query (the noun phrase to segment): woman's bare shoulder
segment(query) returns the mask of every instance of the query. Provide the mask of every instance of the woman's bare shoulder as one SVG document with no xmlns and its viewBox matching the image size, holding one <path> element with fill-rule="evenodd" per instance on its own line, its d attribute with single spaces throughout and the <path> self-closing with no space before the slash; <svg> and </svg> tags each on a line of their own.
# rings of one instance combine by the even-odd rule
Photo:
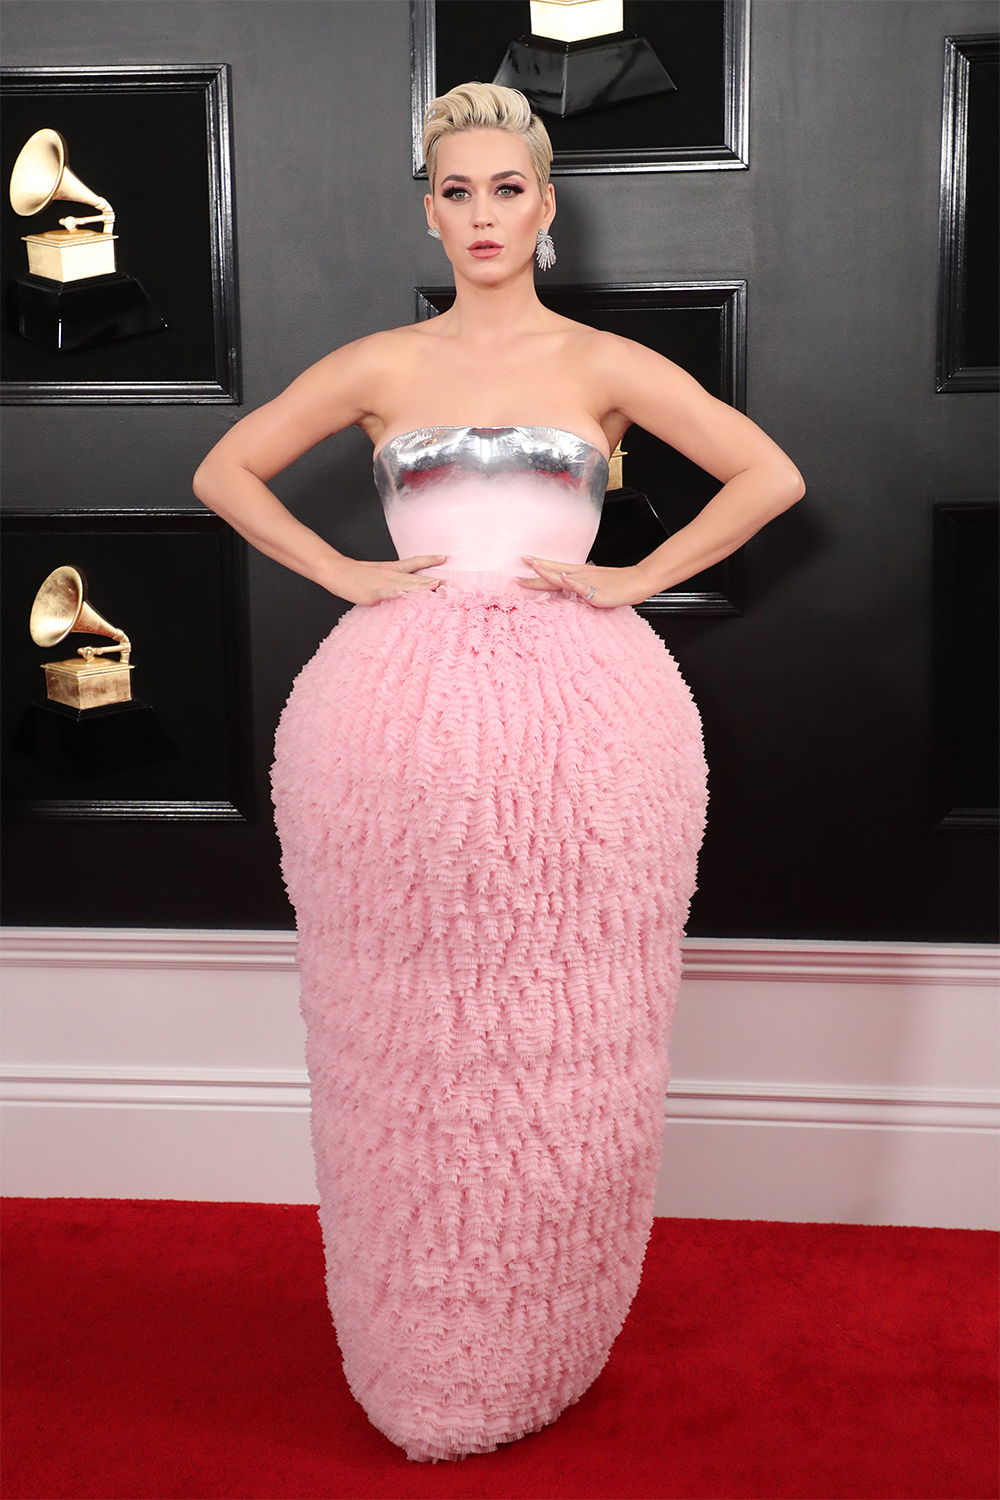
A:
<svg viewBox="0 0 1000 1500">
<path fill-rule="evenodd" d="M 581 361 L 585 367 L 601 370 L 630 367 L 650 361 L 657 361 L 669 365 L 668 361 L 646 346 L 623 336 L 560 316 L 558 329 L 564 340 L 564 352 L 575 361 Z"/>
<path fill-rule="evenodd" d="M 277 399 L 281 405 L 294 408 L 317 406 L 322 409 L 349 405 L 356 408 L 356 415 L 346 419 L 351 422 L 378 410 L 387 383 L 406 371 L 408 360 L 408 349 L 412 347 L 405 328 L 378 331 L 343 344 L 320 358 L 303 370 Z"/>
<path fill-rule="evenodd" d="M 304 374 L 315 372 L 321 375 L 347 369 L 374 370 L 400 356 L 406 346 L 406 341 L 402 336 L 409 331 L 405 328 L 396 328 L 370 333 L 337 347 L 308 367 Z"/>
<path fill-rule="evenodd" d="M 577 346 L 571 351 L 578 367 L 592 376 L 601 401 L 606 403 L 609 409 L 629 400 L 636 390 L 647 390 L 654 385 L 662 394 L 688 392 L 695 383 L 683 367 L 645 344 L 616 333 L 574 325 L 580 330 L 574 337 Z"/>
<path fill-rule="evenodd" d="M 647 346 L 621 335 L 587 325 L 568 319 L 564 319 L 567 336 L 573 340 L 580 352 L 602 361 L 609 359 L 616 361 L 663 360 L 663 357 Z"/>
</svg>

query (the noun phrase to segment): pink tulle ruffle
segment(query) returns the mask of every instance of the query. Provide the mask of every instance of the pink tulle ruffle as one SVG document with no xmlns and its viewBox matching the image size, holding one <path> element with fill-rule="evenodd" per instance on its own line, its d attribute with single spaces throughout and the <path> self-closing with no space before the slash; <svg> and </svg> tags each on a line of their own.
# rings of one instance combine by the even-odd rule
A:
<svg viewBox="0 0 1000 1500">
<path fill-rule="evenodd" d="M 297 913 L 317 1170 L 331 1307 L 349 1386 L 376 1426 L 414 1459 L 449 1459 L 490 1450 L 554 1421 L 599 1375 L 638 1286 L 663 1139 L 669 1032 L 680 976 L 679 950 L 705 821 L 706 775 L 698 710 L 673 660 L 653 630 L 629 608 L 601 611 L 572 596 L 539 594 L 481 580 L 478 588 L 452 587 L 349 610 L 298 677 L 278 729 L 273 784 L 285 879 Z"/>
</svg>

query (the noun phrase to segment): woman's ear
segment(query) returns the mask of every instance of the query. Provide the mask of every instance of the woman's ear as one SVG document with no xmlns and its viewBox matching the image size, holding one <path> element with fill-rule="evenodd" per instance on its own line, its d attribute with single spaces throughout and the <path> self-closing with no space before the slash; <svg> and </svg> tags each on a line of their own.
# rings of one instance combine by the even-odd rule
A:
<svg viewBox="0 0 1000 1500">
<path fill-rule="evenodd" d="M 550 181 L 547 185 L 544 197 L 545 211 L 544 226 L 547 230 L 555 216 L 556 210 L 556 203 L 554 186 Z"/>
<path fill-rule="evenodd" d="M 433 215 L 433 196 L 429 193 L 424 195 L 424 205 L 429 229 L 435 229 L 437 228 Z"/>
</svg>

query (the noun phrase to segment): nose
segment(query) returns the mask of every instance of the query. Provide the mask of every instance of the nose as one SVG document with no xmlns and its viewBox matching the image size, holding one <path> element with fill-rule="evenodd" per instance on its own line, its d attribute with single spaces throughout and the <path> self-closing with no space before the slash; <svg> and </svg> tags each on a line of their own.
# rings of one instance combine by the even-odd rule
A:
<svg viewBox="0 0 1000 1500">
<path fill-rule="evenodd" d="M 490 200 L 488 198 L 477 203 L 473 219 L 473 225 L 477 228 L 484 228 L 492 225 L 492 217 L 490 209 Z"/>
</svg>

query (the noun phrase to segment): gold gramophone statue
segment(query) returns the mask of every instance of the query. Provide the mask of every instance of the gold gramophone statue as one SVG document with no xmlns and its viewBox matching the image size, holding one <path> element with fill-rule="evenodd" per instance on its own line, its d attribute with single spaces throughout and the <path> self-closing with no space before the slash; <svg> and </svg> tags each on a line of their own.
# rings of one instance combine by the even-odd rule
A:
<svg viewBox="0 0 1000 1500">
<path fill-rule="evenodd" d="M 55 199 L 87 204 L 99 210 L 98 214 L 81 218 L 68 216 L 59 220 L 61 228 L 23 236 L 28 248 L 29 272 L 64 283 L 86 277 L 116 272 L 113 230 L 116 216 L 109 202 L 84 185 L 68 167 L 66 142 L 59 133 L 50 129 L 41 129 L 31 136 L 19 154 L 13 169 L 10 186 L 11 203 L 16 213 L 23 217 L 33 216 Z M 84 230 L 78 226 L 99 222 L 103 225 L 100 232 Z"/>
<path fill-rule="evenodd" d="M 73 632 L 111 637 L 115 644 L 103 647 L 80 646 L 76 658 L 44 664 L 48 699 L 78 710 L 85 710 L 131 700 L 130 642 L 125 632 L 106 621 L 87 601 L 85 580 L 78 569 L 65 565 L 56 569 L 45 579 L 34 600 L 29 623 L 30 635 L 37 646 L 50 647 L 57 645 Z M 107 653 L 119 652 L 118 661 L 104 660 Z"/>
<path fill-rule="evenodd" d="M 624 30 L 623 0 L 530 0 L 531 33 L 511 43 L 493 83 L 521 90 L 535 108 L 564 118 L 606 106 L 675 91 L 675 86 L 647 40 Z"/>
<path fill-rule="evenodd" d="M 115 213 L 107 199 L 86 186 L 69 168 L 67 142 L 57 130 L 47 128 L 36 131 L 23 146 L 14 164 L 9 188 L 12 207 L 22 217 L 34 217 L 56 199 L 88 205 L 99 211 L 87 216 L 66 215 L 58 220 L 60 227 L 25 235 L 29 274 L 16 277 L 11 288 L 11 323 L 13 330 L 31 341 L 61 352 L 166 328 L 137 279 L 117 270 L 115 243 Z M 100 223 L 100 231 L 83 227 Z"/>
<path fill-rule="evenodd" d="M 623 471 L 623 460 L 628 451 L 623 450 L 620 441 L 609 458 L 609 477 L 607 487 L 607 491 L 620 490 L 624 486 Z"/>
<path fill-rule="evenodd" d="M 669 535 L 646 494 L 624 484 L 623 461 L 627 454 L 619 442 L 610 458 L 608 483 L 599 528 L 587 560 L 601 566 L 616 567 L 634 566 L 664 542 Z"/>
<path fill-rule="evenodd" d="M 178 756 L 178 750 L 150 704 L 132 696 L 130 642 L 124 630 L 109 623 L 88 603 L 85 577 L 79 569 L 65 564 L 51 572 L 39 588 L 30 613 L 29 631 L 35 644 L 50 649 L 74 632 L 111 638 L 112 645 L 79 647 L 76 657 L 44 663 L 47 698 L 28 703 L 11 747 L 36 761 L 76 777 L 116 773 Z"/>
</svg>

